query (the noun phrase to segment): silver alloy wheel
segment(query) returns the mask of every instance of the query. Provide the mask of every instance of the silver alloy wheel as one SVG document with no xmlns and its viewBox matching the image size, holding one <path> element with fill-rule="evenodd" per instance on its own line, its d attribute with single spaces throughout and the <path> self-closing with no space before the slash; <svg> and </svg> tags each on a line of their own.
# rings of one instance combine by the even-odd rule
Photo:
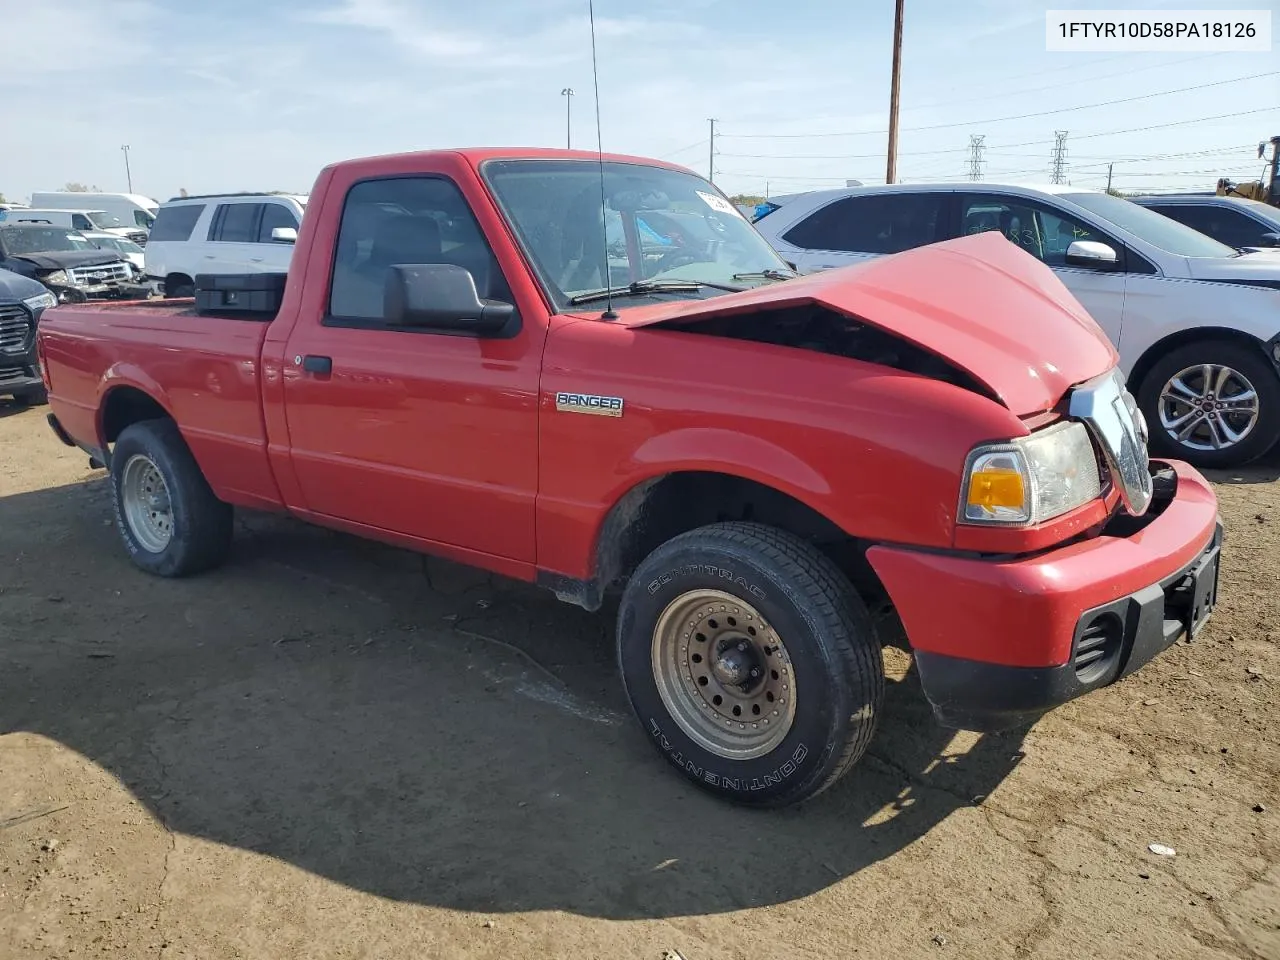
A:
<svg viewBox="0 0 1280 960">
<path fill-rule="evenodd" d="M 171 501 L 167 485 L 159 469 L 152 460 L 142 454 L 135 454 L 126 463 L 122 473 L 121 486 L 122 506 L 125 520 L 138 543 L 148 552 L 156 554 L 163 552 L 171 541 L 173 533 L 173 515 Z"/>
<path fill-rule="evenodd" d="M 1214 451 L 1230 448 L 1244 440 L 1255 428 L 1259 413 L 1259 397 L 1252 384 L 1245 375 L 1228 366 L 1207 363 L 1185 368 L 1169 379 L 1162 389 L 1159 401 L 1159 419 L 1162 427 L 1173 441 L 1189 449 L 1200 451 Z"/>
<path fill-rule="evenodd" d="M 699 589 L 682 594 L 667 605 L 654 628 L 651 650 L 651 664 L 658 693 L 674 721 L 686 735 L 711 753 L 730 760 L 748 760 L 768 754 L 782 742 L 793 725 L 796 707 L 796 687 L 791 661 L 782 639 L 751 604 L 719 590 Z"/>
</svg>

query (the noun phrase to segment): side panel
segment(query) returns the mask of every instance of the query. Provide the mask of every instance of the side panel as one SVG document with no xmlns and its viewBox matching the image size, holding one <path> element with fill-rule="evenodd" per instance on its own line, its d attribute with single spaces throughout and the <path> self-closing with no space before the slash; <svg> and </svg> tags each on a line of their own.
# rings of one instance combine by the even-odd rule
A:
<svg viewBox="0 0 1280 960">
<path fill-rule="evenodd" d="M 50 405 L 73 437 L 100 447 L 103 441 L 102 409 L 111 391 L 124 387 L 139 389 L 172 414 L 215 493 L 229 502 L 260 507 L 279 506 L 280 497 L 268 464 L 259 395 L 259 350 L 267 325 L 259 321 L 198 317 L 164 308 L 155 309 L 137 306 L 113 308 L 60 308 L 43 319 L 40 335 L 52 385 Z"/>
<path fill-rule="evenodd" d="M 740 476 L 778 489 L 809 505 L 851 534 L 876 540 L 950 548 L 959 491 L 956 479 L 971 446 L 980 440 L 1023 435 L 1027 429 L 1004 408 L 985 398 L 943 383 L 851 360 L 798 349 L 774 347 L 673 330 L 624 328 L 597 321 L 563 322 L 548 338 L 540 402 L 541 468 L 537 518 L 540 568 L 584 580 L 592 574 L 598 530 L 609 509 L 626 491 L 647 478 L 678 471 L 714 471 Z M 557 391 L 622 398 L 621 417 L 596 416 L 557 410 Z"/>
</svg>

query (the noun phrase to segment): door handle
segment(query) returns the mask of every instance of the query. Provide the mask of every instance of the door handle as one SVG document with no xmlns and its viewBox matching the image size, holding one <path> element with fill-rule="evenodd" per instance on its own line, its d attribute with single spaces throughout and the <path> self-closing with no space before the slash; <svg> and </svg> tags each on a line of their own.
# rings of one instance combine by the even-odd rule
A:
<svg viewBox="0 0 1280 960">
<path fill-rule="evenodd" d="M 302 359 L 302 366 L 304 371 L 312 374 L 327 375 L 331 374 L 332 370 L 332 360 L 329 356 L 307 355 Z"/>
<path fill-rule="evenodd" d="M 250 258 L 251 263 L 252 262 L 257 263 L 263 262 L 263 258 Z"/>
</svg>

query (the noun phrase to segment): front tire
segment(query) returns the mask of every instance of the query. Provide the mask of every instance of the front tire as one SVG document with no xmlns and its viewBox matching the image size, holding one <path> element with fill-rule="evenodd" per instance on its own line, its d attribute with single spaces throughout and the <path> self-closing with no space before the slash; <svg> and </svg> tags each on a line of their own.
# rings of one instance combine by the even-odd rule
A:
<svg viewBox="0 0 1280 960">
<path fill-rule="evenodd" d="M 831 561 L 808 542 L 785 532 L 756 523 L 712 524 L 675 537 L 655 550 L 638 568 L 626 588 L 619 611 L 617 641 L 620 671 L 635 714 L 661 754 L 699 787 L 731 802 L 776 808 L 813 797 L 838 780 L 865 752 L 877 725 L 884 694 L 882 651 L 864 603 Z"/>
<path fill-rule="evenodd" d="M 175 424 L 169 420 L 150 420 L 133 424 L 122 431 L 112 451 L 110 474 L 116 523 L 132 561 L 142 570 L 161 577 L 180 577 L 202 572 L 221 564 L 229 553 L 233 527 L 233 508 L 215 497 Z"/>
<path fill-rule="evenodd" d="M 185 298 L 194 297 L 195 293 L 194 280 L 184 275 L 174 274 L 167 277 L 164 282 L 164 298 Z"/>
<path fill-rule="evenodd" d="M 1215 468 L 1245 464 L 1268 452 L 1280 438 L 1280 377 L 1260 349 L 1232 341 L 1208 340 L 1182 345 L 1161 358 L 1149 370 L 1138 387 L 1138 403 L 1146 419 L 1153 453 L 1186 461 L 1198 467 Z"/>
</svg>

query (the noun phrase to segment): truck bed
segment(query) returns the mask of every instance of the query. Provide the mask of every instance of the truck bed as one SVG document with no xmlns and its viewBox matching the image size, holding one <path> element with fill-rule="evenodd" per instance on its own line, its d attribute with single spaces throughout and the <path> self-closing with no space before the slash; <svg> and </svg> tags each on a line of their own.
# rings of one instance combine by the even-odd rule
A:
<svg viewBox="0 0 1280 960">
<path fill-rule="evenodd" d="M 267 459 L 261 392 L 261 353 L 270 318 L 252 315 L 197 313 L 192 300 L 78 304 L 52 308 L 41 318 L 42 354 L 54 407 L 66 431 L 80 440 L 94 436 L 100 448 L 115 440 L 112 405 L 125 403 L 135 389 L 155 399 L 177 423 L 213 489 L 226 499 L 272 508 L 281 502 Z"/>
</svg>

